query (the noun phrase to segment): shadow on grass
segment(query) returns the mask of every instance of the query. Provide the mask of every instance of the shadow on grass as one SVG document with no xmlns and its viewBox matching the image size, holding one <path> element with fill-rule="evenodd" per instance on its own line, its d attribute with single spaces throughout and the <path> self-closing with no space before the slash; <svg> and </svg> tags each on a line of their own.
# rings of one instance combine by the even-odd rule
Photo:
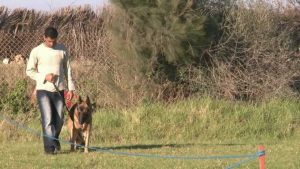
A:
<svg viewBox="0 0 300 169">
<path fill-rule="evenodd" d="M 151 149 L 168 148 L 182 148 L 186 147 L 201 146 L 238 146 L 247 145 L 245 144 L 236 144 L 232 143 L 228 144 L 202 144 L 188 143 L 186 144 L 148 144 L 150 145 L 145 144 L 129 145 L 125 145 L 109 147 L 89 147 L 91 148 L 90 151 L 105 150 L 121 150 L 128 149 L 126 150 L 146 149 Z"/>
<path fill-rule="evenodd" d="M 137 149 L 144 150 L 151 149 L 170 148 L 182 148 L 199 146 L 204 147 L 209 147 L 224 146 L 228 147 L 229 146 L 240 146 L 249 145 L 247 144 L 238 144 L 234 143 L 222 144 L 213 144 L 195 143 L 187 143 L 185 144 L 144 144 L 128 145 L 124 145 L 108 147 L 100 147 L 94 146 L 89 148 L 89 152 L 105 151 L 122 150 L 139 150 Z M 84 151 L 84 145 L 80 145 L 75 151 L 66 150 L 62 150 L 57 153 L 59 154 L 64 154 L 83 153 Z"/>
<path fill-rule="evenodd" d="M 75 153 L 70 151 L 70 150 L 62 150 L 57 153 L 58 154 L 68 154 Z"/>
</svg>

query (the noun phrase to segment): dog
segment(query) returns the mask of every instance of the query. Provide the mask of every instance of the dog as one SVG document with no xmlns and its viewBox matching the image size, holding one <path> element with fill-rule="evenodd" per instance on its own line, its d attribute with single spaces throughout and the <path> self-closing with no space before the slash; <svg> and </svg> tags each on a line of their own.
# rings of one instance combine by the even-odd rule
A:
<svg viewBox="0 0 300 169">
<path fill-rule="evenodd" d="M 69 111 L 68 116 L 68 129 L 70 134 L 71 150 L 72 151 L 76 150 L 76 149 L 78 145 L 84 145 L 84 152 L 88 154 L 88 149 L 89 145 L 92 126 L 92 119 L 93 103 L 92 105 L 88 96 L 87 96 L 84 101 L 79 95 L 78 98 L 77 103 L 74 104 Z"/>
</svg>

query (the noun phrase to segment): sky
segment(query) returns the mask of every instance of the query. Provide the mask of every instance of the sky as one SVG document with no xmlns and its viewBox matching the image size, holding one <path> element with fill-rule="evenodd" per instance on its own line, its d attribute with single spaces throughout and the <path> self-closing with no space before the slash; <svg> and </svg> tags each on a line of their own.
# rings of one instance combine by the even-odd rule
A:
<svg viewBox="0 0 300 169">
<path fill-rule="evenodd" d="M 81 5 L 90 4 L 93 9 L 95 9 L 98 7 L 100 7 L 106 4 L 109 4 L 109 0 L 0 0 L 0 6 L 5 6 L 9 8 L 9 9 L 22 8 L 33 9 L 38 10 L 51 12 L 63 7 L 70 6 L 77 6 Z M 288 0 L 266 0 L 274 3 L 274 1 L 286 2 Z M 245 0 L 247 1 L 249 0 Z"/>
<path fill-rule="evenodd" d="M 78 6 L 87 4 L 91 5 L 92 8 L 96 8 L 104 5 L 109 3 L 109 0 L 0 0 L 0 6 L 5 6 L 9 8 L 10 9 L 23 8 L 39 10 L 43 11 L 47 11 L 49 12 L 54 11 L 62 7 L 73 6 Z"/>
</svg>

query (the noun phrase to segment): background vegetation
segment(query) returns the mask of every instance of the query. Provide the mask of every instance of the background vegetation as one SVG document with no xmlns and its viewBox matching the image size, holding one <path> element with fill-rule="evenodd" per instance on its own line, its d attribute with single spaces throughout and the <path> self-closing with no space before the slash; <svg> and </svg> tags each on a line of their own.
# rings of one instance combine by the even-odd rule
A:
<svg viewBox="0 0 300 169">
<path fill-rule="evenodd" d="M 41 41 L 41 33 L 46 26 L 50 24 L 58 27 L 60 31 L 60 40 L 70 48 L 78 91 L 92 96 L 99 106 L 121 107 L 134 105 L 146 99 L 171 101 L 197 95 L 209 95 L 213 97 L 235 100 L 255 101 L 276 96 L 281 97 L 291 97 L 298 96 L 299 52 L 299 2 L 295 1 L 288 6 L 283 6 L 279 0 L 278 5 L 272 5 L 262 0 L 249 2 L 243 2 L 231 0 L 225 1 L 194 0 L 184 1 L 173 0 L 168 3 L 156 0 L 143 2 L 135 1 L 122 1 L 114 0 L 110 6 L 94 11 L 89 6 L 74 8 L 64 8 L 53 13 L 43 13 L 25 9 L 18 9 L 11 11 L 1 6 L 0 13 L 2 34 L 13 33 L 2 37 L 0 43 L 2 47 L 1 57 L 12 57 L 19 53 L 28 57 L 30 50 Z M 17 80 L 4 78 L 3 82 L 10 84 L 15 84 Z M 21 46 L 24 48 L 13 50 L 13 46 Z M 30 89 L 33 84 L 29 82 Z M 13 35 L 17 38 L 9 38 Z"/>
</svg>

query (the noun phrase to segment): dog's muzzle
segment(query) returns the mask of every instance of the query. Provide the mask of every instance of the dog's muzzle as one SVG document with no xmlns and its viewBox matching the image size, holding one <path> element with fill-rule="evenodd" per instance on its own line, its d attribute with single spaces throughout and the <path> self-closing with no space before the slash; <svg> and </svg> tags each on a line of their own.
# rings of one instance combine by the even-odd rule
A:
<svg viewBox="0 0 300 169">
<path fill-rule="evenodd" d="M 88 118 L 87 115 L 86 115 L 82 113 L 80 113 L 79 117 L 78 121 L 79 120 L 80 125 L 83 125 L 86 121 L 87 123 Z"/>
</svg>

